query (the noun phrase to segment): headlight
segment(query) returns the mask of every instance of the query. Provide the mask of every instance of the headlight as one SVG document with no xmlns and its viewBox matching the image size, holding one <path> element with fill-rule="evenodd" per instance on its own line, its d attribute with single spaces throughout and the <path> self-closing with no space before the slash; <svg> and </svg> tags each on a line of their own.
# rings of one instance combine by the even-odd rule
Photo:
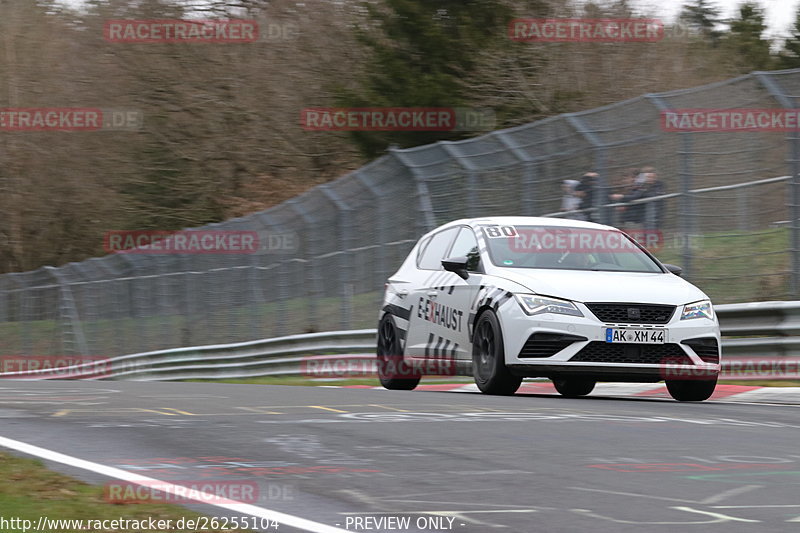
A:
<svg viewBox="0 0 800 533">
<path fill-rule="evenodd" d="M 711 302 L 707 300 L 697 302 L 685 305 L 682 312 L 681 320 L 685 320 L 699 318 L 704 318 L 713 319 L 713 310 Z"/>
<path fill-rule="evenodd" d="M 570 301 L 525 294 L 518 294 L 514 296 L 525 312 L 529 315 L 533 315 L 545 313 L 551 313 L 582 317 L 583 315 L 574 304 Z"/>
</svg>

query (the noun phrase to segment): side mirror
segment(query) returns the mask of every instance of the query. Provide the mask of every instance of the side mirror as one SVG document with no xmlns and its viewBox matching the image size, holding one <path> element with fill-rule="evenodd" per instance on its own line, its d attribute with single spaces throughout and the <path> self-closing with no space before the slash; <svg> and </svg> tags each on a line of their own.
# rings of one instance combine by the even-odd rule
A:
<svg viewBox="0 0 800 533">
<path fill-rule="evenodd" d="M 682 267 L 676 265 L 668 264 L 664 264 L 664 267 L 671 273 L 677 276 L 681 276 L 683 271 Z"/>
<path fill-rule="evenodd" d="M 454 257 L 442 260 L 441 263 L 445 270 L 455 273 L 464 280 L 468 279 L 469 275 L 467 270 L 468 258 L 462 256 L 460 257 Z"/>
</svg>

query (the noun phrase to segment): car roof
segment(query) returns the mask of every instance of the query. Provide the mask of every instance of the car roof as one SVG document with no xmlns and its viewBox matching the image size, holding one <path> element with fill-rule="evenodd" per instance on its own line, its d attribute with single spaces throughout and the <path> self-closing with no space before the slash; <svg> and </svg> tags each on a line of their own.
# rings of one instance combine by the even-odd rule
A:
<svg viewBox="0 0 800 533">
<path fill-rule="evenodd" d="M 433 231 L 437 231 L 452 226 L 467 225 L 474 228 L 479 226 L 488 225 L 532 226 L 572 227 L 589 228 L 607 230 L 615 230 L 618 228 L 591 222 L 568 219 L 545 217 L 503 216 L 497 216 L 495 217 L 485 217 L 455 220 L 439 227 Z"/>
</svg>

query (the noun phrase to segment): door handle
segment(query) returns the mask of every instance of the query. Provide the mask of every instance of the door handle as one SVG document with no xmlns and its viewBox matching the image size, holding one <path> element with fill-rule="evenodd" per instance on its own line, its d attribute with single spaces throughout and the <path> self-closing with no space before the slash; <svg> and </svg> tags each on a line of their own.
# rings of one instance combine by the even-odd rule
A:
<svg viewBox="0 0 800 533">
<path fill-rule="evenodd" d="M 397 295 L 402 298 L 406 297 L 409 293 L 410 292 L 406 289 L 398 289 L 396 292 Z"/>
<path fill-rule="evenodd" d="M 429 291 L 425 294 L 430 298 L 433 299 L 437 297 L 439 293 L 439 291 L 433 290 Z"/>
</svg>

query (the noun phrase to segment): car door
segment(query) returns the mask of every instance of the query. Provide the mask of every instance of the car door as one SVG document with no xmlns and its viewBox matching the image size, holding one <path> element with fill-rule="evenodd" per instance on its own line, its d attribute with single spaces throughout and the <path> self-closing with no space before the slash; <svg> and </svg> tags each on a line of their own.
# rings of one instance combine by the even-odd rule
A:
<svg viewBox="0 0 800 533">
<path fill-rule="evenodd" d="M 467 270 L 469 275 L 466 280 L 451 272 L 440 292 L 440 300 L 457 311 L 457 324 L 447 332 L 447 338 L 451 338 L 454 345 L 450 347 L 451 351 L 444 354 L 457 358 L 469 360 L 472 356 L 471 343 L 471 331 L 469 325 L 471 303 L 475 300 L 483 282 L 483 266 L 480 261 L 478 242 L 472 228 L 466 226 L 461 228 L 446 258 L 468 257 Z"/>
<path fill-rule="evenodd" d="M 477 241 L 472 229 L 468 227 L 458 227 L 449 237 L 451 241 L 446 249 L 433 249 L 429 246 L 425 252 L 420 266 L 433 268 L 435 260 L 439 268 L 430 272 L 413 296 L 416 307 L 412 314 L 417 326 L 416 330 L 412 335 L 412 351 L 407 351 L 409 355 L 431 359 L 467 359 L 471 357 L 468 321 L 470 304 L 480 286 L 480 264 Z M 441 266 L 441 259 L 465 256 L 472 258 L 467 268 L 472 271 L 466 281 L 453 272 L 445 271 Z M 431 245 L 437 245 L 432 240 Z"/>
<path fill-rule="evenodd" d="M 451 273 L 444 271 L 441 261 L 449 251 L 454 240 L 461 227 L 451 227 L 434 234 L 428 241 L 426 246 L 420 250 L 417 260 L 417 270 L 413 286 L 409 288 L 409 297 L 412 305 L 409 321 L 409 329 L 406 342 L 405 355 L 413 357 L 426 357 L 430 354 L 437 335 L 444 328 L 435 322 L 438 318 L 441 322 L 441 307 L 438 307 L 439 291 L 436 287 L 448 280 Z"/>
</svg>

